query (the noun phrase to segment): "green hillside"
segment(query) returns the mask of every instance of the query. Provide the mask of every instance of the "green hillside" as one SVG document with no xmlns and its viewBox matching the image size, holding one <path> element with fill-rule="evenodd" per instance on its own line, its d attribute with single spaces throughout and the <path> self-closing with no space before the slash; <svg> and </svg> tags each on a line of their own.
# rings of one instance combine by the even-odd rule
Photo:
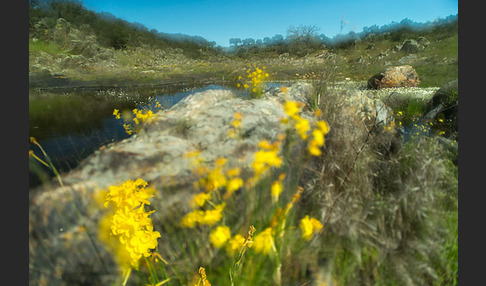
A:
<svg viewBox="0 0 486 286">
<path fill-rule="evenodd" d="M 273 80 L 310 79 L 317 74 L 330 73 L 337 79 L 367 80 L 370 76 L 389 66 L 407 64 L 414 66 L 421 77 L 423 86 L 439 86 L 458 77 L 458 26 L 457 15 L 431 23 L 415 23 L 408 20 L 379 27 L 366 27 L 359 33 L 352 32 L 332 38 L 317 33 L 313 26 L 290 27 L 286 37 L 279 35 L 266 37 L 262 40 L 246 39 L 230 39 L 230 48 L 220 47 L 202 37 L 170 34 L 148 29 L 141 24 L 128 22 L 106 13 L 96 13 L 86 9 L 79 1 L 51 1 L 41 5 L 36 1 L 29 1 L 29 73 L 32 86 L 62 85 L 75 82 L 79 85 L 90 84 L 157 84 L 206 80 L 235 80 L 239 73 L 247 68 L 249 63 L 266 66 Z M 408 39 L 416 41 L 420 39 L 426 44 L 416 51 L 404 51 L 399 49 Z"/>
</svg>

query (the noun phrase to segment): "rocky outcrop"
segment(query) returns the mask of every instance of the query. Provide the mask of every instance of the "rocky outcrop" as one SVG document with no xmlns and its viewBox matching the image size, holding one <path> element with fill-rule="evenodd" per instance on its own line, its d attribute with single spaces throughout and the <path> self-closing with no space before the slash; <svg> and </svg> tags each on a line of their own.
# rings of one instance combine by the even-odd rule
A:
<svg viewBox="0 0 486 286">
<path fill-rule="evenodd" d="M 400 87 L 417 87 L 420 82 L 419 76 L 413 67 L 409 65 L 404 65 L 402 66 L 397 66 L 388 68 L 384 71 L 372 76 L 368 81 L 368 88 L 375 89 L 389 88 Z"/>
<path fill-rule="evenodd" d="M 102 208 L 96 204 L 96 198 L 101 189 L 132 179 L 142 178 L 157 190 L 158 199 L 154 204 L 158 218 L 162 221 L 176 209 L 182 211 L 189 208 L 187 203 L 191 195 L 195 193 L 193 182 L 199 178 L 192 172 L 195 168 L 185 154 L 195 151 L 200 151 L 200 156 L 207 162 L 212 162 L 221 157 L 227 158 L 227 167 L 239 166 L 245 171 L 253 160 L 259 141 L 264 140 L 275 141 L 278 134 L 284 133 L 285 126 L 280 121 L 285 115 L 283 107 L 285 100 L 306 102 L 313 88 L 308 84 L 295 84 L 283 92 L 277 88 L 270 89 L 263 98 L 250 100 L 236 96 L 234 92 L 227 90 L 209 90 L 189 95 L 171 108 L 155 114 L 154 120 L 135 135 L 122 141 L 105 146 L 81 162 L 79 166 L 70 172 L 62 175 L 64 190 L 54 181 L 31 191 L 29 209 L 29 263 L 30 283 L 37 285 L 56 285 L 75 284 L 103 285 L 116 279 L 111 275 L 118 275 L 111 257 L 97 239 L 97 225 L 100 219 Z M 242 114 L 240 138 L 234 139 L 228 136 L 235 111 Z M 83 221 L 94 237 L 97 251 L 93 246 L 71 204 L 71 199 L 80 212 Z"/>
<path fill-rule="evenodd" d="M 313 93 L 312 85 L 305 83 L 295 83 L 284 91 L 277 87 L 268 88 L 261 99 L 248 99 L 237 95 L 231 90 L 213 89 L 191 94 L 167 110 L 156 113 L 151 123 L 144 126 L 140 132 L 124 140 L 104 146 L 84 160 L 74 170 L 62 175 L 64 190 L 55 180 L 31 191 L 29 201 L 29 278 L 32 285 L 107 285 L 119 278 L 116 266 L 110 254 L 97 239 L 97 229 L 103 210 L 98 199 L 102 190 L 130 179 L 144 178 L 157 192 L 152 206 L 157 210 L 154 215 L 159 223 L 174 217 L 174 213 L 185 213 L 189 211 L 188 200 L 198 191 L 193 184 L 200 179 L 186 154 L 199 150 L 201 158 L 210 165 L 219 158 L 224 157 L 228 168 L 240 167 L 243 176 L 248 173 L 260 140 L 275 141 L 279 134 L 284 134 L 286 126 L 280 120 L 285 117 L 284 104 L 287 100 L 304 102 L 302 116 L 311 121 L 315 120 L 309 107 L 310 97 Z M 392 113 L 381 101 L 368 98 L 357 89 L 353 96 L 343 98 L 343 104 L 353 107 L 357 115 L 377 124 L 388 124 Z M 235 138 L 228 135 L 236 111 L 242 115 L 239 137 Z M 72 207 L 73 202 L 81 214 L 81 221 Z M 94 240 L 94 247 L 85 230 L 90 231 Z"/>
<path fill-rule="evenodd" d="M 400 50 L 400 51 L 410 53 L 414 53 L 418 52 L 421 48 L 417 41 L 412 39 L 409 39 L 404 41 Z"/>
<path fill-rule="evenodd" d="M 425 49 L 430 45 L 430 42 L 424 37 L 420 37 L 416 40 L 412 39 L 407 39 L 400 45 L 396 47 L 396 51 L 400 51 L 406 53 L 416 53 Z"/>
</svg>

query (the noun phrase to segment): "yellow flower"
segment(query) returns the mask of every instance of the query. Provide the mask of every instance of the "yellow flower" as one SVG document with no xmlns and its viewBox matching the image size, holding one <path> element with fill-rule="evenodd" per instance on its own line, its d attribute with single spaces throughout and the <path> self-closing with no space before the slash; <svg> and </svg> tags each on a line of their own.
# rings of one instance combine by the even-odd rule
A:
<svg viewBox="0 0 486 286">
<path fill-rule="evenodd" d="M 212 225 L 216 223 L 222 219 L 222 212 L 225 207 L 225 203 L 216 205 L 214 209 L 205 211 L 201 210 L 195 210 L 185 215 L 181 220 L 181 226 L 187 228 L 194 228 L 197 224 L 204 225 Z"/>
<path fill-rule="evenodd" d="M 108 250 L 112 253 L 115 260 L 122 269 L 129 269 L 131 264 L 132 258 L 131 260 L 130 254 L 124 246 L 124 245 L 120 243 L 119 239 L 111 233 L 111 227 L 112 215 L 108 214 L 99 221 L 98 238 L 99 240 L 104 243 Z"/>
<path fill-rule="evenodd" d="M 118 109 L 114 109 L 113 115 L 117 118 L 115 119 L 120 119 L 120 114 Z"/>
<path fill-rule="evenodd" d="M 226 186 L 227 182 L 227 180 L 224 174 L 221 169 L 222 168 L 216 168 L 208 174 L 205 186 L 206 186 L 206 190 L 210 192 Z"/>
<path fill-rule="evenodd" d="M 324 143 L 324 134 L 320 129 L 316 129 L 312 131 L 313 137 L 313 141 L 315 141 L 317 146 L 322 146 Z"/>
<path fill-rule="evenodd" d="M 215 248 L 220 248 L 225 245 L 226 242 L 231 238 L 231 234 L 230 229 L 228 226 L 218 226 L 212 231 L 211 232 L 209 237 L 210 241 Z"/>
<path fill-rule="evenodd" d="M 155 249 L 157 245 L 157 238 L 161 237 L 160 233 L 156 231 L 153 231 L 153 227 L 147 227 L 147 229 L 137 231 L 130 240 L 128 244 L 127 249 L 129 252 L 132 259 L 132 264 L 136 269 L 138 266 L 138 260 L 142 257 L 149 257 L 151 254 L 150 249 Z"/>
<path fill-rule="evenodd" d="M 314 140 L 312 140 L 309 145 L 308 148 L 309 153 L 314 156 L 319 156 L 323 153 L 322 152 L 319 147 L 316 141 Z"/>
<path fill-rule="evenodd" d="M 278 150 L 273 151 L 269 151 L 261 150 L 255 153 L 255 159 L 253 163 L 252 162 L 252 167 L 254 171 L 256 176 L 262 175 L 263 173 L 272 167 L 280 167 L 282 163 L 282 159 L 277 154 Z"/>
<path fill-rule="evenodd" d="M 330 129 L 326 121 L 319 121 L 316 123 L 319 129 L 324 134 L 322 135 L 326 135 L 329 131 Z"/>
<path fill-rule="evenodd" d="M 208 193 L 203 192 L 194 196 L 192 200 L 191 205 L 193 208 L 198 207 L 203 207 L 206 202 L 207 201 L 211 199 L 211 195 Z"/>
<path fill-rule="evenodd" d="M 308 214 L 300 221 L 300 227 L 302 232 L 302 236 L 304 240 L 310 240 L 313 234 L 318 232 L 324 226 L 317 219 L 313 218 L 309 218 Z"/>
<path fill-rule="evenodd" d="M 272 200 L 273 202 L 277 202 L 280 194 L 282 192 L 283 188 L 282 183 L 279 181 L 275 181 L 272 183 L 271 190 Z"/>
<path fill-rule="evenodd" d="M 229 180 L 227 187 L 227 192 L 230 194 L 237 190 L 243 186 L 243 180 L 240 178 L 233 178 Z"/>
<path fill-rule="evenodd" d="M 225 247 L 226 252 L 231 256 L 235 256 L 241 249 L 242 248 L 245 241 L 245 239 L 242 235 L 238 234 L 235 235 L 235 236 L 228 240 L 228 241 Z"/>
<path fill-rule="evenodd" d="M 239 176 L 241 171 L 241 169 L 239 168 L 234 168 L 232 169 L 228 169 L 226 173 L 229 178 L 233 178 Z"/>
<path fill-rule="evenodd" d="M 297 104 L 297 102 L 290 101 L 286 101 L 284 107 L 284 109 L 286 113 L 289 117 L 293 118 L 300 112 L 299 108 Z"/>
<path fill-rule="evenodd" d="M 307 131 L 311 129 L 310 128 L 309 121 L 305 119 L 301 118 L 300 118 L 295 125 L 295 127 L 301 138 L 305 140 L 307 137 Z"/>
<path fill-rule="evenodd" d="M 181 226 L 187 228 L 194 228 L 198 222 L 200 217 L 203 217 L 204 215 L 204 211 L 200 210 L 195 210 L 187 214 L 182 218 L 181 222 Z"/>
<path fill-rule="evenodd" d="M 131 128 L 131 125 L 129 124 L 125 124 L 124 122 L 123 126 L 125 130 L 125 132 L 129 135 L 131 135 L 133 132 Z"/>
<path fill-rule="evenodd" d="M 155 211 L 145 212 L 143 205 L 135 209 L 130 209 L 125 206 L 120 209 L 116 210 L 112 218 L 111 230 L 113 235 L 117 235 L 122 243 L 125 243 L 134 233 L 140 229 L 143 229 L 147 227 L 152 226 L 152 221 L 148 216 Z"/>
<path fill-rule="evenodd" d="M 205 224 L 209 225 L 213 225 L 218 222 L 222 219 L 222 209 L 216 209 L 212 210 L 209 210 L 205 211 L 203 216 L 199 218 L 198 222 L 202 225 L 206 225 Z"/>
<path fill-rule="evenodd" d="M 156 248 L 157 244 L 157 240 L 160 236 L 159 232 L 153 230 L 152 220 L 148 216 L 156 211 L 146 212 L 144 206 L 151 203 L 147 200 L 152 197 L 154 192 L 153 188 L 147 188 L 148 183 L 139 177 L 136 181 L 128 180 L 122 184 L 117 186 L 110 186 L 105 199 L 105 208 L 110 203 L 116 207 L 113 214 L 109 216 L 111 233 L 116 236 L 120 244 L 124 247 L 130 258 L 130 266 L 138 269 L 138 261 L 142 256 L 147 257 L 151 255 L 150 250 Z M 119 250 L 120 246 L 116 246 L 111 248 L 115 250 L 115 255 L 120 255 L 119 260 L 126 262 L 126 254 Z M 100 225 L 100 231 L 106 231 L 107 226 L 105 221 L 101 220 L 104 222 Z M 104 242 L 109 242 L 106 237 L 100 236 Z"/>
<path fill-rule="evenodd" d="M 271 192 L 272 200 L 274 203 L 278 201 L 279 196 L 283 190 L 283 187 L 282 182 L 285 177 L 285 173 L 280 174 L 280 175 L 278 180 L 273 182 L 271 188 Z"/>
<path fill-rule="evenodd" d="M 134 181 L 130 180 L 125 181 L 122 185 L 118 186 L 110 186 L 105 201 L 105 207 L 111 202 L 115 203 L 117 208 L 122 208 L 120 207 L 126 206 L 132 209 L 138 206 L 143 203 L 149 205 L 150 203 L 147 199 L 152 197 L 155 190 L 152 188 L 146 188 L 148 184 L 147 182 L 140 178 L 139 178 Z"/>
<path fill-rule="evenodd" d="M 273 235 L 272 232 L 273 231 L 271 227 L 267 227 L 263 232 L 261 232 L 254 236 L 253 243 L 253 247 L 252 247 L 256 253 L 259 253 L 268 254 L 272 251 L 276 252 Z"/>
</svg>

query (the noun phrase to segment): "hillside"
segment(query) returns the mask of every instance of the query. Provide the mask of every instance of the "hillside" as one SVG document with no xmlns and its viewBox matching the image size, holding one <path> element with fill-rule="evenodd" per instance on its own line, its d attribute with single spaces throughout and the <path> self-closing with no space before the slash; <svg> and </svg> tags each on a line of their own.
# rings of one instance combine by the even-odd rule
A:
<svg viewBox="0 0 486 286">
<path fill-rule="evenodd" d="M 330 39 L 323 35 L 311 34 L 304 37 L 296 27 L 296 35 L 288 35 L 277 40 L 255 41 L 251 39 L 245 44 L 235 44 L 227 50 L 217 46 L 201 37 L 194 37 L 180 34 L 176 35 L 150 30 L 138 23 L 130 23 L 105 13 L 95 13 L 84 8 L 81 3 L 74 1 L 53 1 L 48 6 L 31 3 L 29 17 L 29 75 L 31 87 L 142 84 L 159 84 L 179 82 L 227 80 L 234 81 L 240 72 L 245 70 L 249 63 L 266 66 L 273 80 L 308 79 L 318 74 L 331 73 L 338 79 L 350 78 L 356 80 L 366 80 L 373 74 L 389 66 L 404 64 L 414 65 L 421 77 L 423 86 L 439 86 L 458 77 L 458 42 L 457 15 L 432 23 L 420 24 L 404 21 L 381 27 L 368 27 L 360 33 L 351 33 Z M 410 49 L 401 49 L 407 39 L 420 42 Z"/>
</svg>

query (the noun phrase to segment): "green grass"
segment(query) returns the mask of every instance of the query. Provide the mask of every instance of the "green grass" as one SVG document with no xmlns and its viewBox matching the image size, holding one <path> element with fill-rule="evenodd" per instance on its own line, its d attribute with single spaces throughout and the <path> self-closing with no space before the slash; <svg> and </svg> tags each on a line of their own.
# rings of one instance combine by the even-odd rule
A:
<svg viewBox="0 0 486 286">
<path fill-rule="evenodd" d="M 53 42 L 40 40 L 35 41 L 31 39 L 29 39 L 29 53 L 44 52 L 49 54 L 53 56 L 67 54 L 67 52 L 59 45 Z"/>
</svg>

